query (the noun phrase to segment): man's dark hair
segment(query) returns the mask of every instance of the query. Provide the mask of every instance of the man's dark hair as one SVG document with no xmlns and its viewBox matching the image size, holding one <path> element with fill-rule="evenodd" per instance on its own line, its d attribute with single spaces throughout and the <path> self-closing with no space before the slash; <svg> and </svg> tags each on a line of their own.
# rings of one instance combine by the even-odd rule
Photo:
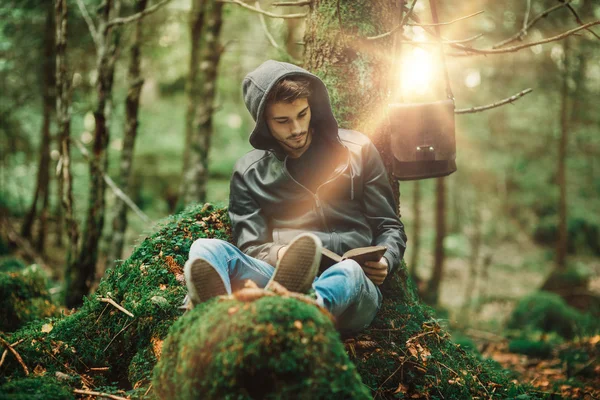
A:
<svg viewBox="0 0 600 400">
<path fill-rule="evenodd" d="M 300 98 L 308 98 L 312 92 L 310 85 L 310 81 L 306 78 L 302 77 L 288 77 L 290 78 L 285 78 L 278 82 L 269 92 L 267 100 L 267 103 L 276 103 L 280 102 L 291 103 Z"/>
</svg>

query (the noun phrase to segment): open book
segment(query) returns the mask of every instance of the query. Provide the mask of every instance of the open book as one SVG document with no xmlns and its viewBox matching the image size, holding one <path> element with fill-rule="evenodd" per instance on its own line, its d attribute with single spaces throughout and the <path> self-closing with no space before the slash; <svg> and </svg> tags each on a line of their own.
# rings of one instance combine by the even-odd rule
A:
<svg viewBox="0 0 600 400">
<path fill-rule="evenodd" d="M 354 259 L 358 264 L 362 265 L 367 261 L 379 261 L 386 251 L 386 246 L 367 246 L 369 247 L 364 247 L 352 249 L 346 252 L 341 256 L 325 248 L 322 249 L 322 256 L 319 270 L 322 272 L 333 265 L 347 259 Z"/>
</svg>

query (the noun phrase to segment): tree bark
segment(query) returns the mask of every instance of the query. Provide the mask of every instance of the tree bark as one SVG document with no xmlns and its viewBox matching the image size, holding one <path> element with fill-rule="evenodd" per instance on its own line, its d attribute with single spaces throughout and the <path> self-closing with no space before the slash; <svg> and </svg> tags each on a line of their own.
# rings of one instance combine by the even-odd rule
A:
<svg viewBox="0 0 600 400">
<path fill-rule="evenodd" d="M 68 236 L 68 241 L 66 263 L 66 269 L 67 273 L 75 267 L 78 256 L 79 229 L 74 215 L 73 202 L 73 186 L 71 170 L 70 113 L 70 81 L 67 72 L 66 59 L 67 37 L 67 9 L 66 0 L 56 0 L 55 5 L 56 35 L 56 110 L 58 125 L 58 130 L 60 142 L 59 181 L 61 200 Z"/>
<path fill-rule="evenodd" d="M 557 184 L 559 188 L 559 202 L 558 207 L 559 215 L 558 238 L 556 246 L 556 269 L 563 272 L 566 268 L 567 246 L 568 237 L 567 230 L 567 213 L 566 166 L 567 150 L 569 127 L 569 89 L 568 85 L 569 75 L 569 62 L 570 52 L 569 39 L 566 39 L 564 46 L 564 68 L 561 95 L 561 115 L 560 119 L 561 135 L 558 145 L 558 157 Z"/>
<path fill-rule="evenodd" d="M 190 135 L 184 160 L 188 164 L 184 167 L 182 185 L 182 204 L 186 206 L 198 202 L 203 203 L 206 199 L 206 185 L 208 177 L 208 158 L 213 128 L 212 123 L 212 117 L 215 107 L 215 99 L 218 67 L 222 51 L 219 39 L 222 25 L 222 13 L 223 3 L 215 0 L 207 0 L 203 5 L 204 11 L 196 11 L 198 19 L 204 14 L 204 22 L 201 27 L 203 41 L 201 45 L 194 38 L 192 46 L 200 46 L 198 65 L 190 66 L 190 75 L 188 109 L 188 117 L 187 124 L 192 119 Z M 192 33 L 196 35 L 199 22 L 195 19 L 192 28 Z"/>
<path fill-rule="evenodd" d="M 90 193 L 85 228 L 82 238 L 81 250 L 76 265 L 71 266 L 68 274 L 67 307 L 74 307 L 81 304 L 84 296 L 88 293 L 93 282 L 105 215 L 105 190 L 106 186 L 103 177 L 107 169 L 108 158 L 107 149 L 110 137 L 109 124 L 112 105 L 111 96 L 119 37 L 115 29 L 108 26 L 108 22 L 119 15 L 120 5 L 120 0 L 105 0 L 99 8 L 98 13 L 97 75 L 98 77 L 96 85 L 98 100 L 94 113 L 95 123 L 93 146 L 90 162 Z"/>
<path fill-rule="evenodd" d="M 50 130 L 52 114 L 55 107 L 55 89 L 56 83 L 55 72 L 55 65 L 56 61 L 55 52 L 55 27 L 54 6 L 52 2 L 47 3 L 47 12 L 45 32 L 43 43 L 43 56 L 41 66 L 43 98 L 43 118 L 41 132 L 40 160 L 39 162 L 36 186 L 33 201 L 29 211 L 26 216 L 23 224 L 21 233 L 24 238 L 31 239 L 33 223 L 38 215 L 38 204 L 41 198 L 41 208 L 39 211 L 39 218 L 38 235 L 36 243 L 36 248 L 40 253 L 44 253 L 44 247 L 47 230 L 47 219 L 49 191 L 50 141 Z"/>
<path fill-rule="evenodd" d="M 421 201 L 421 182 L 417 180 L 413 184 L 413 205 L 412 203 L 413 211 L 413 231 L 411 236 L 412 242 L 411 259 L 409 265 L 411 278 L 417 282 L 417 267 L 419 258 L 421 227 L 421 209 L 420 205 Z"/>
<path fill-rule="evenodd" d="M 433 272 L 428 285 L 427 294 L 426 298 L 429 303 L 437 306 L 439 298 L 439 290 L 443 274 L 445 257 L 444 244 L 444 239 L 446 235 L 446 190 L 444 178 L 436 178 L 436 211 L 435 215 L 436 221 L 436 235 L 434 253 L 434 263 Z"/>
<path fill-rule="evenodd" d="M 135 30 L 133 42 L 131 48 L 131 56 L 128 75 L 129 85 L 125 107 L 126 115 L 125 132 L 123 145 L 120 162 L 120 179 L 119 186 L 126 195 L 130 196 L 132 161 L 133 163 L 133 154 L 138 128 L 138 114 L 141 90 L 144 82 L 140 72 L 141 58 L 142 32 L 142 24 L 143 20 L 141 17 L 135 24 Z M 117 259 L 121 259 L 124 243 L 125 234 L 127 226 L 127 214 L 128 208 L 125 202 L 117 197 L 115 207 L 115 214 L 112 226 L 113 226 L 110 252 L 108 260 L 111 264 Z M 143 12 L 146 8 L 147 4 L 147 0 L 137 0 L 134 8 L 136 13 Z"/>
</svg>

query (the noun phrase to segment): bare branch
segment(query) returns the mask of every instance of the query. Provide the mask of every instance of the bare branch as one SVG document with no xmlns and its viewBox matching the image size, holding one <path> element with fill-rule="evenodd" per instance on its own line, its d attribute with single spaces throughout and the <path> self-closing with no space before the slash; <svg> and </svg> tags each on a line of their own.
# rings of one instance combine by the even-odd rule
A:
<svg viewBox="0 0 600 400">
<path fill-rule="evenodd" d="M 107 29 L 111 27 L 125 24 L 133 22 L 138 20 L 156 11 L 171 1 L 172 0 L 163 0 L 158 3 L 148 8 L 141 12 L 132 15 L 127 17 L 116 18 L 108 22 L 106 26 Z"/>
<path fill-rule="evenodd" d="M 557 10 L 567 5 L 572 0 L 568 0 L 563 3 L 560 3 L 544 11 L 535 17 L 526 25 L 522 29 L 512 36 L 507 39 L 492 46 L 493 49 L 499 48 L 504 46 L 517 40 L 522 40 L 526 34 L 528 30 L 540 20 L 546 17 L 552 12 Z"/>
<path fill-rule="evenodd" d="M 462 17 L 447 22 L 435 23 L 422 23 L 418 22 L 412 23 L 406 23 L 407 26 L 419 26 L 423 27 L 438 26 L 449 25 L 459 21 L 467 19 L 481 14 L 484 13 L 484 9 L 475 13 Z"/>
<path fill-rule="evenodd" d="M 560 40 L 572 35 L 581 30 L 587 29 L 592 26 L 600 24 L 600 19 L 570 30 L 563 33 L 543 40 L 505 48 L 478 49 L 460 44 L 449 44 L 453 47 L 464 51 L 468 53 L 483 54 L 499 54 L 513 52 L 526 48 L 535 46 Z"/>
<path fill-rule="evenodd" d="M 530 87 L 506 99 L 487 105 L 477 107 L 473 107 L 464 109 L 456 109 L 454 113 L 457 114 L 464 114 L 481 112 L 487 110 L 494 108 L 499 107 L 506 104 L 511 103 L 533 91 Z"/>
<path fill-rule="evenodd" d="M 527 0 L 527 6 L 525 16 L 524 18 L 522 31 L 523 31 L 526 36 L 527 33 L 527 26 L 530 13 L 531 9 L 531 0 Z"/>
<path fill-rule="evenodd" d="M 253 7 L 239 0 L 216 0 L 224 3 L 231 3 L 236 4 L 251 11 L 259 13 L 272 18 L 293 19 L 298 18 L 302 18 L 306 17 L 309 13 L 280 15 L 276 14 Z"/>
<path fill-rule="evenodd" d="M 128 205 L 143 221 L 147 223 L 151 223 L 152 221 L 133 201 L 133 200 L 124 193 L 106 173 L 104 173 L 103 176 L 104 181 L 108 184 L 115 194 L 118 197 Z M 86 160 L 89 160 L 89 154 L 87 150 L 83 144 L 79 141 L 75 139 L 75 143 L 82 154 Z"/>
<path fill-rule="evenodd" d="M 264 32 L 268 40 L 273 47 L 279 50 L 281 49 L 269 31 L 267 26 L 265 17 L 262 13 L 258 13 L 259 18 Z M 255 6 L 258 10 L 262 11 L 259 1 L 255 1 Z"/>
<path fill-rule="evenodd" d="M 366 40 L 376 40 L 384 38 L 391 35 L 399 29 L 405 25 L 405 21 L 410 17 L 418 0 L 414 0 L 406 14 L 404 14 L 399 24 L 390 31 L 376 36 L 368 37 L 367 36 Z"/>
<path fill-rule="evenodd" d="M 136 317 L 132 313 L 123 307 L 121 306 L 112 299 L 108 298 L 100 297 L 97 299 L 101 302 L 108 303 L 112 305 L 116 308 L 124 313 L 129 316 L 133 318 Z"/>
<path fill-rule="evenodd" d="M 91 35 L 96 47 L 99 47 L 98 36 L 98 32 L 96 27 L 85 5 L 82 0 L 76 0 L 77 4 L 84 19 L 87 25 Z"/>
<path fill-rule="evenodd" d="M 453 44 L 466 43 L 474 41 L 479 38 L 483 36 L 483 34 L 479 34 L 469 38 L 458 40 L 453 40 L 445 39 L 445 38 L 440 42 L 443 44 Z M 404 44 L 409 44 L 417 45 L 425 44 L 438 45 L 441 43 L 438 41 L 418 41 L 408 40 L 404 40 L 400 42 Z"/>
<path fill-rule="evenodd" d="M 100 392 L 85 390 L 78 389 L 74 389 L 72 393 L 78 394 L 82 394 L 82 395 L 98 397 L 107 398 L 115 400 L 129 400 L 129 398 L 127 398 L 110 394 Z"/>
<path fill-rule="evenodd" d="M 271 5 L 273 6 L 308 6 L 313 3 L 311 2 L 313 1 L 300 1 L 296 2 L 276 2 Z"/>
<path fill-rule="evenodd" d="M 566 6 L 574 16 L 576 20 L 580 25 L 584 25 L 583 21 L 581 19 L 577 13 L 574 9 L 570 4 L 565 4 Z M 587 30 L 593 35 L 597 38 L 600 39 L 600 35 L 599 37 L 594 31 L 589 28 Z"/>
<path fill-rule="evenodd" d="M 30 375 L 29 374 L 29 371 L 22 358 L 16 351 L 13 347 L 12 345 L 7 342 L 1 337 L 0 338 L 0 344 L 1 344 L 9 351 L 14 355 L 16 359 L 24 370 L 26 376 Z"/>
</svg>

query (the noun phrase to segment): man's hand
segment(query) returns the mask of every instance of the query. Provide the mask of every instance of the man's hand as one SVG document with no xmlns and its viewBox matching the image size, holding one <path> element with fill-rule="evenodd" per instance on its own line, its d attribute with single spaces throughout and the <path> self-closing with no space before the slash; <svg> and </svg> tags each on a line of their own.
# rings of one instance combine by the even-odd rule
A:
<svg viewBox="0 0 600 400">
<path fill-rule="evenodd" d="M 388 261 L 383 257 L 377 262 L 373 261 L 369 261 L 365 262 L 365 265 L 360 265 L 367 276 L 373 283 L 377 285 L 381 285 L 387 277 L 388 271 Z"/>
</svg>

